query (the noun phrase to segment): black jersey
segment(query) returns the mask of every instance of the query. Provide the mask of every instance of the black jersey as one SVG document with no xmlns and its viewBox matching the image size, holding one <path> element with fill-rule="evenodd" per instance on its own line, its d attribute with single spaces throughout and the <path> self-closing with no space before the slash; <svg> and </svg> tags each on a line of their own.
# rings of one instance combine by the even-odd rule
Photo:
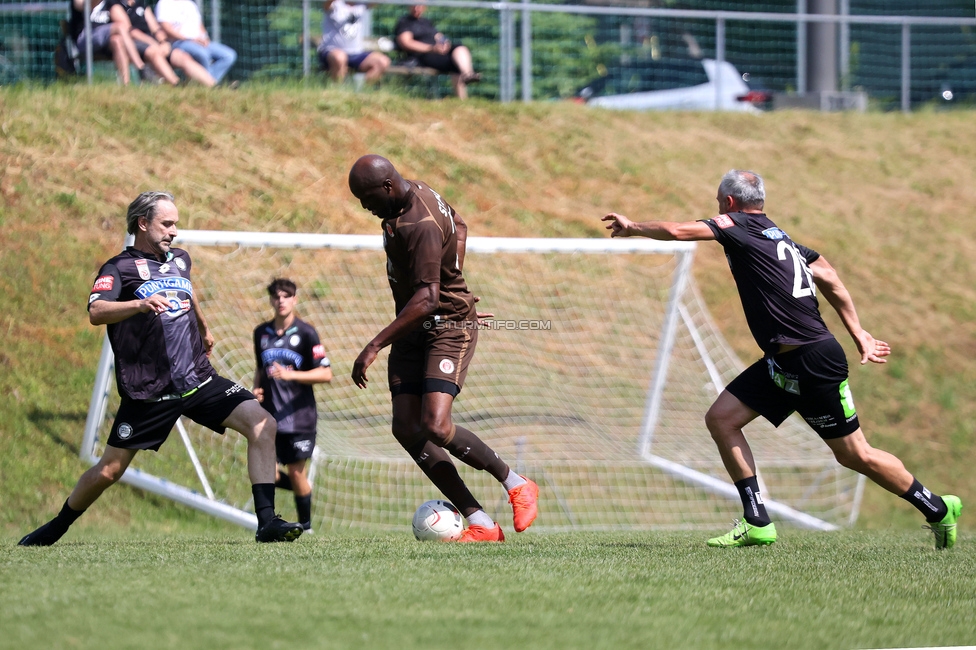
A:
<svg viewBox="0 0 976 650">
<path fill-rule="evenodd" d="M 75 8 L 74 3 L 69 0 L 69 20 L 68 27 L 71 37 L 76 41 L 84 30 L 84 15 L 83 10 L 79 10 Z M 92 11 L 90 15 L 90 22 L 93 30 L 97 27 L 110 23 L 111 19 L 108 9 L 104 1 L 92 5 Z"/>
<path fill-rule="evenodd" d="M 135 400 L 150 400 L 169 394 L 183 394 L 216 374 L 208 359 L 191 302 L 193 290 L 190 280 L 191 262 L 187 251 L 172 248 L 161 261 L 153 255 L 130 247 L 102 265 L 89 297 L 89 306 L 99 300 L 123 302 L 147 298 L 156 294 L 163 294 L 171 305 L 168 311 L 158 314 L 152 311 L 137 314 L 106 327 L 116 360 L 115 366 L 118 391 Z"/>
<path fill-rule="evenodd" d="M 775 354 L 781 345 L 800 345 L 833 338 L 820 315 L 815 285 L 808 265 L 820 257 L 819 253 L 794 242 L 765 215 L 737 212 L 702 221 L 709 226 L 724 249 L 739 293 L 748 325 L 758 345 L 767 353 Z"/>
<path fill-rule="evenodd" d="M 330 363 L 316 330 L 310 325 L 296 317 L 293 324 L 279 336 L 275 330 L 273 321 L 263 323 L 254 330 L 253 337 L 257 367 L 265 371 L 260 373 L 260 387 L 264 392 L 263 406 L 277 421 L 279 433 L 312 433 L 316 431 L 317 414 L 313 386 L 296 382 L 275 380 L 268 376 L 267 371 L 274 363 L 297 370 L 305 371 L 318 367 L 329 367 Z"/>
<path fill-rule="evenodd" d="M 130 21 L 131 27 L 139 30 L 148 35 L 151 31 L 145 17 L 146 5 L 145 0 L 132 0 L 131 5 L 129 0 L 104 0 L 105 9 L 110 11 L 113 6 L 118 5 L 125 11 Z"/>
</svg>

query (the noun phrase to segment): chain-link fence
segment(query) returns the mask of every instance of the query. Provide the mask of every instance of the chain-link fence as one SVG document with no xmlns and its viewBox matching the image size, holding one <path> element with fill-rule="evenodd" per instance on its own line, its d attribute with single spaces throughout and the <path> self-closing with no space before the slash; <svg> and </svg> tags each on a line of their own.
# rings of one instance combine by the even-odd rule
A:
<svg viewBox="0 0 976 650">
<path fill-rule="evenodd" d="M 756 89 L 778 92 L 806 92 L 807 25 L 823 24 L 835 29 L 838 88 L 864 91 L 880 109 L 916 109 L 924 105 L 976 105 L 976 20 L 972 0 L 921 3 L 904 0 L 837 0 L 838 11 L 830 16 L 806 13 L 808 0 L 770 0 L 744 3 L 725 0 L 584 0 L 578 4 L 430 0 L 427 16 L 447 36 L 468 46 L 484 82 L 470 88 L 471 94 L 500 101 L 556 99 L 577 96 L 582 89 L 598 87 L 616 93 L 691 87 L 710 81 L 702 60 L 726 61 Z M 229 78 L 247 80 L 322 78 L 312 42 L 321 31 L 322 3 L 309 0 L 201 0 L 201 9 L 212 37 L 236 49 L 239 56 Z M 22 80 L 55 80 L 54 55 L 69 2 L 0 2 L 0 85 Z M 371 13 L 372 36 L 392 36 L 394 25 L 411 0 L 378 0 Z M 104 68 L 96 78 L 115 78 L 110 64 L 94 64 Z M 442 78 L 442 94 L 450 93 L 449 80 Z"/>
</svg>

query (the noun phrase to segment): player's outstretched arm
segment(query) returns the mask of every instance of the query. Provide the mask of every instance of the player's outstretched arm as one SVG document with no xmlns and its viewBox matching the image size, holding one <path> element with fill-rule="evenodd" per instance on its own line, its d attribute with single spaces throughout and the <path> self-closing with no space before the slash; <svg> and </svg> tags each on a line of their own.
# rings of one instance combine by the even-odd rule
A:
<svg viewBox="0 0 976 650">
<path fill-rule="evenodd" d="M 353 364 L 352 379 L 358 387 L 365 388 L 367 383 L 366 370 L 374 361 L 380 350 L 414 330 L 426 319 L 436 311 L 438 304 L 440 292 L 440 282 L 421 285 L 394 320 L 371 340 L 362 351 Z"/>
<path fill-rule="evenodd" d="M 711 229 L 705 224 L 699 221 L 677 222 L 655 221 L 635 222 L 623 215 L 615 213 L 609 213 L 600 219 L 605 222 L 610 222 L 605 228 L 611 231 L 611 238 L 619 237 L 642 236 L 658 240 L 669 241 L 693 241 L 714 240 L 715 236 Z"/>
<path fill-rule="evenodd" d="M 885 357 L 891 354 L 890 346 L 886 342 L 876 339 L 861 327 L 850 293 L 840 279 L 836 271 L 822 255 L 809 266 L 817 288 L 837 313 L 856 344 L 861 357 L 860 363 L 864 365 L 869 361 L 876 363 L 886 363 Z"/>
</svg>

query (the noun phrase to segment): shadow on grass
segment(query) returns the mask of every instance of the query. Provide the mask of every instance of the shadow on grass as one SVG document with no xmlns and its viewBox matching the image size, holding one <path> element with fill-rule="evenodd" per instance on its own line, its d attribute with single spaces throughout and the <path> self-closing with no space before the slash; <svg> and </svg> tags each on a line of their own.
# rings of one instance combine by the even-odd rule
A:
<svg viewBox="0 0 976 650">
<path fill-rule="evenodd" d="M 82 429 L 87 417 L 87 412 L 59 412 L 33 409 L 27 413 L 27 419 L 42 433 L 59 445 L 70 451 L 74 456 L 79 454 L 79 443 L 71 442 L 62 437 L 62 424 L 69 423 Z"/>
</svg>

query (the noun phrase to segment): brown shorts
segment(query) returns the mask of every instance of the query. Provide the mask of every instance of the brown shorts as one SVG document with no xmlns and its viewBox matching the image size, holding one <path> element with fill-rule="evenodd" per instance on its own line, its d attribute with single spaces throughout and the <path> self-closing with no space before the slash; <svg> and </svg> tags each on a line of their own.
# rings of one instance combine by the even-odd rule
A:
<svg viewBox="0 0 976 650">
<path fill-rule="evenodd" d="M 463 385 L 477 343 L 478 331 L 472 327 L 452 328 L 426 321 L 430 328 L 420 328 L 392 345 L 388 365 L 388 376 L 391 393 L 395 396 L 402 393 L 420 395 L 431 392 L 445 392 L 456 396 Z"/>
</svg>

